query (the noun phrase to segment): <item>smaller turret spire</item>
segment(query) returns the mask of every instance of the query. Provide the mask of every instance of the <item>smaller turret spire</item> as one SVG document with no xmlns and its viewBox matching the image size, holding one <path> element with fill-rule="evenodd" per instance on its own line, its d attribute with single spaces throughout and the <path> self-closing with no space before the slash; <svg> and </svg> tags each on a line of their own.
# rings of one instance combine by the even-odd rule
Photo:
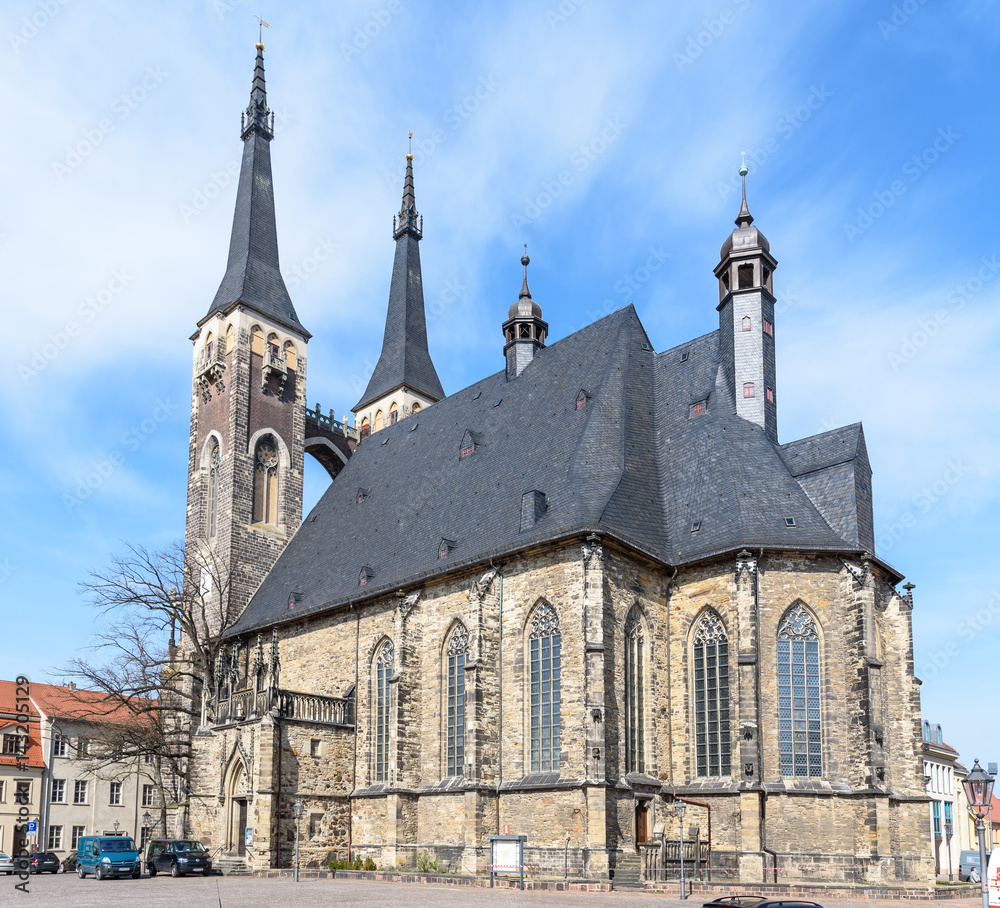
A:
<svg viewBox="0 0 1000 908">
<path fill-rule="evenodd" d="M 256 131 L 269 141 L 273 136 L 274 118 L 267 105 L 265 76 L 263 55 L 265 47 L 259 41 L 256 45 L 256 60 L 253 78 L 250 102 L 242 118 L 241 138 L 245 140 L 252 131 Z"/>
<path fill-rule="evenodd" d="M 527 267 L 530 262 L 530 259 L 527 253 L 527 247 L 525 243 L 524 247 L 525 252 L 521 259 L 521 263 L 524 268 L 524 275 L 522 287 L 519 295 L 519 299 L 531 299 L 530 291 L 528 286 L 527 275 Z"/>
<path fill-rule="evenodd" d="M 746 176 L 748 172 L 748 168 L 745 162 L 745 157 L 746 153 L 742 151 L 742 162 L 739 171 L 742 182 L 742 203 L 740 211 L 734 223 L 739 226 L 749 226 L 754 220 L 749 211 L 746 198 Z"/>
</svg>

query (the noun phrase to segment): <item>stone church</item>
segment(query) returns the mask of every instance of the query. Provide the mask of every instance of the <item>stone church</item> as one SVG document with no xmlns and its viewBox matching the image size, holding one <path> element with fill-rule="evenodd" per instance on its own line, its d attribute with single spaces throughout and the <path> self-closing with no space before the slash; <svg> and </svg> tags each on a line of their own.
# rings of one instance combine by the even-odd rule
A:
<svg viewBox="0 0 1000 908">
<path fill-rule="evenodd" d="M 745 881 L 825 880 L 896 885 L 931 881 L 921 747 L 919 682 L 912 673 L 912 585 L 874 553 L 871 468 L 860 423 L 792 442 L 778 442 L 774 254 L 744 200 L 714 270 L 719 329 L 658 353 L 630 305 L 554 343 L 525 277 L 506 314 L 497 313 L 497 370 L 446 396 L 427 347 L 413 162 L 408 155 L 381 356 L 350 423 L 306 406 L 307 332 L 289 297 L 279 266 L 269 146 L 274 134 L 258 44 L 228 261 L 219 290 L 195 331 L 186 541 L 189 552 L 209 549 L 234 572 L 231 593 L 242 607 L 193 738 L 186 831 L 255 868 L 289 867 L 295 847 L 294 804 L 302 803 L 300 847 L 304 863 L 323 867 L 330 857 L 371 856 L 380 868 L 413 868 L 424 851 L 454 871 L 484 872 L 490 836 L 504 830 L 526 837 L 526 863 L 537 870 L 607 879 L 610 870 L 661 860 L 680 833 L 675 806 L 685 802 L 684 834 L 717 874 Z M 313 511 L 301 519 L 304 455 L 323 463 L 332 481 Z"/>
</svg>

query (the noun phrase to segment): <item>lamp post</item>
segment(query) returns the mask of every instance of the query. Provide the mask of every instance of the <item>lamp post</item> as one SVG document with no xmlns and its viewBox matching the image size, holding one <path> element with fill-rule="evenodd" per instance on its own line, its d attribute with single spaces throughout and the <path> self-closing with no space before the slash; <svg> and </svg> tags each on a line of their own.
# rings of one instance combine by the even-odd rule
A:
<svg viewBox="0 0 1000 908">
<path fill-rule="evenodd" d="M 951 849 L 951 844 L 953 833 L 953 823 L 951 819 L 946 818 L 944 821 L 944 830 L 946 842 L 946 848 L 948 853 L 949 875 L 949 882 L 953 882 L 953 873 Z"/>
<path fill-rule="evenodd" d="M 140 849 L 144 848 L 146 843 L 145 837 L 151 832 L 151 825 L 152 817 L 149 811 L 147 809 L 142 816 L 143 830 L 141 837 Z"/>
<path fill-rule="evenodd" d="M 299 836 L 300 822 L 303 811 L 303 806 L 301 801 L 296 801 L 293 807 L 293 811 L 295 819 L 295 852 L 294 875 L 294 880 L 297 884 L 299 880 Z"/>
<path fill-rule="evenodd" d="M 980 876 L 982 891 L 982 908 L 989 908 L 988 881 L 984 819 L 991 802 L 994 779 L 981 768 L 977 758 L 973 768 L 962 782 L 970 809 L 976 818 L 976 826 L 980 856 Z"/>
<path fill-rule="evenodd" d="M 687 899 L 684 868 L 684 832 L 683 819 L 685 811 L 685 806 L 683 801 L 677 799 L 675 807 L 675 813 L 678 818 L 680 827 L 680 899 Z"/>
<path fill-rule="evenodd" d="M 120 824 L 119 820 L 116 819 L 113 823 L 116 837 L 117 837 Z"/>
</svg>

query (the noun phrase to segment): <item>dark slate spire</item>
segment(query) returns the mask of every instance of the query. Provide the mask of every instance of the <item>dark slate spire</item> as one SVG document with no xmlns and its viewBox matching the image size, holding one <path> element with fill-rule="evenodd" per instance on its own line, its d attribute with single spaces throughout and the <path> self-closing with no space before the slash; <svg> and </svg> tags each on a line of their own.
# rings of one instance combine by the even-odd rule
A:
<svg viewBox="0 0 1000 908">
<path fill-rule="evenodd" d="M 445 396 L 428 349 L 419 250 L 418 245 L 422 235 L 422 219 L 415 208 L 412 155 L 406 156 L 406 172 L 400 213 L 394 220 L 395 253 L 382 351 L 367 387 L 358 404 L 354 407 L 355 411 L 403 386 L 433 401 L 438 401 Z"/>
<path fill-rule="evenodd" d="M 237 301 L 276 321 L 308 335 L 298 319 L 281 275 L 279 267 L 269 144 L 273 136 L 274 117 L 267 106 L 262 44 L 258 42 L 250 102 L 241 118 L 244 147 L 226 272 L 208 314 L 226 310 Z"/>
<path fill-rule="evenodd" d="M 522 285 L 517 302 L 510 306 L 507 321 L 503 323 L 502 328 L 505 340 L 504 352 L 506 364 L 506 375 L 508 380 L 515 379 L 532 360 L 539 350 L 544 347 L 548 332 L 548 325 L 543 319 L 542 307 L 532 299 L 527 279 L 527 267 L 530 262 L 525 244 L 525 253 L 521 258 L 524 274 Z"/>
<path fill-rule="evenodd" d="M 753 223 L 753 218 L 749 211 L 746 198 L 746 177 L 748 170 L 744 160 L 739 170 L 742 182 L 742 203 L 740 211 L 734 223 L 741 227 L 748 226 Z"/>
</svg>

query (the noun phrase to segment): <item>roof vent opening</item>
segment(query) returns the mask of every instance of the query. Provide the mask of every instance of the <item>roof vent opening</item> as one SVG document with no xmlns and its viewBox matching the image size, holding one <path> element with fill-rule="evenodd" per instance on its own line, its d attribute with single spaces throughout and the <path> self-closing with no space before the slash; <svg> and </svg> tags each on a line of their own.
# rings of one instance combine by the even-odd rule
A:
<svg viewBox="0 0 1000 908">
<path fill-rule="evenodd" d="M 651 348 L 649 344 L 647 342 L 643 341 L 644 342 L 641 342 L 642 349 L 645 351 L 649 351 Z"/>
<path fill-rule="evenodd" d="M 537 490 L 532 490 L 522 494 L 521 508 L 520 531 L 524 532 L 534 528 L 543 517 L 547 509 L 547 503 L 545 494 Z"/>
<path fill-rule="evenodd" d="M 784 523 L 786 527 L 795 527 L 796 523 L 794 517 L 784 517 Z"/>
<path fill-rule="evenodd" d="M 418 427 L 418 423 L 414 422 L 412 426 L 410 427 L 409 431 L 411 432 L 415 431 Z"/>
<path fill-rule="evenodd" d="M 477 393 L 473 398 L 473 400 L 476 400 L 480 399 L 482 395 L 482 391 L 481 390 L 477 392 Z"/>
<path fill-rule="evenodd" d="M 682 351 L 680 358 L 680 363 L 684 363 L 688 362 L 689 358 L 689 351 Z"/>
<path fill-rule="evenodd" d="M 693 534 L 700 532 L 702 525 L 702 520 L 696 520 L 692 522 L 690 533 Z"/>
</svg>

